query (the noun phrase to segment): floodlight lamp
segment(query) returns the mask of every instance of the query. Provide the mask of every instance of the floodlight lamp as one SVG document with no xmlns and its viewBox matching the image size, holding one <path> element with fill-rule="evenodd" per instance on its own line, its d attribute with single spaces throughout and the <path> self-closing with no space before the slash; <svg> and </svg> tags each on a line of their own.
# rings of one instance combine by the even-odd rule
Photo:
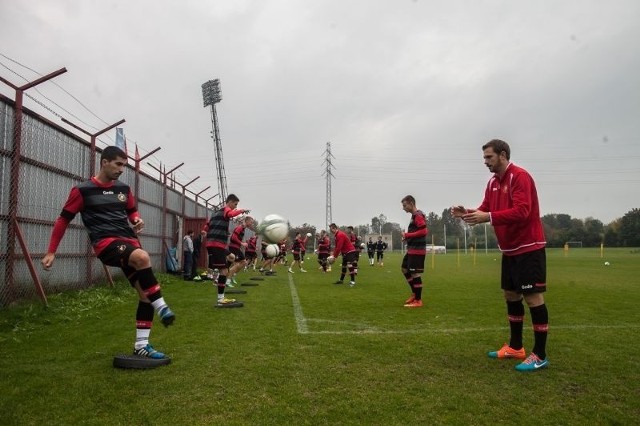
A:
<svg viewBox="0 0 640 426">
<path fill-rule="evenodd" d="M 205 82 L 206 83 L 202 84 L 203 102 L 203 107 L 211 106 L 221 101 L 222 99 L 219 79 L 216 79 Z"/>
</svg>

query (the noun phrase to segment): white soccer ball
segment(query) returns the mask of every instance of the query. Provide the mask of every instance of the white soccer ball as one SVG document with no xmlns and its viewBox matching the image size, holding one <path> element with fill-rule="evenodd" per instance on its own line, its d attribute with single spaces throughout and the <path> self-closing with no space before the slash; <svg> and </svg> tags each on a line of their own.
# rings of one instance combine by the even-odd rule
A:
<svg viewBox="0 0 640 426">
<path fill-rule="evenodd" d="M 335 261 L 335 257 L 333 256 L 328 256 L 326 260 L 328 264 L 332 265 Z"/>
<path fill-rule="evenodd" d="M 289 232 L 289 228 L 286 219 L 276 214 L 269 214 L 259 223 L 258 232 L 264 239 L 270 243 L 277 243 L 287 237 Z"/>
<path fill-rule="evenodd" d="M 278 245 L 276 244 L 268 244 L 265 249 L 265 253 L 268 258 L 273 258 L 279 255 L 280 254 L 280 250 Z"/>
<path fill-rule="evenodd" d="M 308 237 L 312 237 L 312 234 L 308 232 L 306 235 Z"/>
<path fill-rule="evenodd" d="M 610 262 L 607 261 L 605 262 L 604 263 L 605 266 L 610 266 Z"/>
<path fill-rule="evenodd" d="M 365 243 L 361 243 L 360 246 L 360 248 L 364 249 L 366 248 L 366 244 Z"/>
</svg>

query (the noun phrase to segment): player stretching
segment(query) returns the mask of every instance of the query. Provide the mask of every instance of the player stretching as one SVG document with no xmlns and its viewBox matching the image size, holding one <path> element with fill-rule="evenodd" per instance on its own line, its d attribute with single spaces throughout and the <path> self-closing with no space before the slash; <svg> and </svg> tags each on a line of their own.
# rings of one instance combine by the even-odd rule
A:
<svg viewBox="0 0 640 426">
<path fill-rule="evenodd" d="M 318 262 L 320 265 L 320 267 L 323 271 L 325 273 L 330 270 L 328 268 L 327 258 L 329 257 L 330 247 L 330 240 L 327 234 L 326 230 L 321 230 L 320 235 L 318 241 L 317 256 L 318 254 Z"/>
<path fill-rule="evenodd" d="M 292 262 L 288 269 L 288 273 L 294 273 L 293 267 L 297 262 L 300 272 L 308 272 L 302 268 L 301 261 L 301 248 L 303 244 L 301 233 L 297 232 L 293 241 L 292 246 L 293 261 Z"/>
<path fill-rule="evenodd" d="M 256 267 L 257 259 L 257 251 L 256 253 L 257 245 L 257 234 L 253 234 L 247 241 L 247 245 L 245 249 L 245 257 L 247 262 L 246 269 L 250 267 L 255 271 Z"/>
<path fill-rule="evenodd" d="M 487 185 L 482 204 L 476 209 L 466 209 L 462 206 L 452 207 L 452 213 L 471 225 L 489 222 L 493 225 L 502 255 L 501 284 L 506 302 L 508 319 L 510 327 L 510 342 L 497 351 L 488 352 L 490 358 L 509 358 L 526 359 L 515 367 L 517 371 L 535 371 L 548 366 L 546 351 L 546 344 L 548 328 L 548 313 L 543 294 L 546 290 L 546 242 L 540 217 L 538 196 L 534 180 L 526 170 L 510 162 L 510 147 L 505 141 L 494 139 L 482 146 L 484 163 L 493 174 Z M 525 310 L 522 301 L 523 297 L 529 308 L 534 335 L 534 348 L 527 358 L 522 337 Z"/>
<path fill-rule="evenodd" d="M 326 260 L 330 263 L 332 263 L 338 255 L 342 254 L 342 266 L 340 279 L 334 283 L 337 284 L 342 284 L 348 268 L 351 280 L 350 285 L 351 287 L 355 286 L 355 278 L 357 274 L 357 270 L 358 266 L 356 258 L 357 254 L 357 251 L 349 239 L 349 237 L 344 232 L 339 230 L 336 224 L 332 223 L 330 226 L 330 231 L 334 234 L 335 242 L 335 247 L 333 255 Z"/>
<path fill-rule="evenodd" d="M 238 224 L 234 230 L 229 241 L 229 252 L 233 254 L 235 258 L 227 276 L 226 287 L 233 288 L 236 283 L 235 276 L 238 271 L 246 267 L 247 263 L 244 253 L 242 249 L 247 247 L 248 243 L 243 241 L 246 228 L 253 229 L 254 220 L 249 215 L 241 219 L 239 226 Z"/>
<path fill-rule="evenodd" d="M 426 225 L 426 216 L 421 210 L 417 209 L 415 199 L 412 195 L 407 195 L 401 200 L 403 210 L 408 213 L 411 213 L 411 217 L 407 232 L 402 234 L 402 239 L 407 243 L 407 251 L 403 258 L 401 269 L 404 276 L 411 289 L 412 293 L 411 297 L 405 301 L 404 307 L 413 308 L 422 307 L 422 280 L 421 276 L 424 270 L 424 264 L 426 252 L 426 236 L 428 232 Z"/>
<path fill-rule="evenodd" d="M 225 201 L 225 206 L 221 209 L 214 212 L 209 221 L 204 227 L 207 237 L 206 247 L 209 255 L 209 269 L 218 269 L 219 273 L 217 280 L 217 302 L 218 306 L 223 306 L 230 303 L 236 303 L 235 299 L 228 299 L 224 297 L 227 277 L 229 273 L 229 264 L 227 258 L 228 252 L 227 241 L 229 237 L 229 225 L 230 219 L 244 213 L 249 213 L 249 210 L 243 209 L 237 209 L 239 199 L 235 194 L 229 194 Z"/>
<path fill-rule="evenodd" d="M 56 251 L 70 223 L 79 212 L 86 228 L 94 251 L 103 264 L 121 268 L 132 286 L 137 290 L 139 298 L 136 314 L 136 337 L 133 355 L 155 359 L 167 358 L 164 354 L 155 350 L 149 342 L 149 338 L 155 310 L 164 326 L 169 326 L 174 322 L 175 316 L 162 297 L 160 286 L 152 270 L 149 254 L 143 249 L 137 236 L 143 229 L 144 223 L 137 210 L 135 200 L 129 186 L 118 180 L 127 162 L 127 156 L 119 147 L 109 146 L 103 150 L 100 159 L 100 169 L 97 175 L 87 181 L 72 188 L 60 215 L 55 221 L 47 253 L 41 261 L 45 270 L 49 270 L 54 263 Z"/>
</svg>

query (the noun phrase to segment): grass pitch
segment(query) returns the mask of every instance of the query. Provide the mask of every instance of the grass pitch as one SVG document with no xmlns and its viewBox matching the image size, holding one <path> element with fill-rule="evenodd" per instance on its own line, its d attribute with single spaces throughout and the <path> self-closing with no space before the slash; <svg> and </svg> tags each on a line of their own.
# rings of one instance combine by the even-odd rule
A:
<svg viewBox="0 0 640 426">
<path fill-rule="evenodd" d="M 329 275 L 318 272 L 313 255 L 303 266 L 310 272 L 290 274 L 280 265 L 275 277 L 267 277 L 238 297 L 246 306 L 238 309 L 214 309 L 215 289 L 211 284 L 186 282 L 172 275 L 160 275 L 165 297 L 178 316 L 175 326 L 165 330 L 157 320 L 151 336 L 152 345 L 174 358 L 171 365 L 147 371 L 113 369 L 112 355 L 132 350 L 136 304 L 134 292 L 123 281 L 114 289 L 104 287 L 50 297 L 50 308 L 45 310 L 36 302 L 0 310 L 0 382 L 4 391 L 0 403 L 0 424 L 204 424 L 315 424 L 392 425 L 423 424 L 636 424 L 640 414 L 640 378 L 637 336 L 640 331 L 639 252 L 627 249 L 607 250 L 573 249 L 567 254 L 560 250 L 548 250 L 548 291 L 545 296 L 551 318 L 548 345 L 549 368 L 533 373 L 514 372 L 515 360 L 490 360 L 485 353 L 500 347 L 508 338 L 505 304 L 499 287 L 500 255 L 496 253 L 450 254 L 427 257 L 424 292 L 425 307 L 417 310 L 401 307 L 410 290 L 399 271 L 400 254 L 387 254 L 384 267 L 368 266 L 366 256 L 362 257 L 356 287 L 332 284 L 339 276 L 338 264 Z M 528 309 L 525 322 L 525 347 L 530 351 L 533 341 Z M 241 273 L 239 282 L 247 282 L 254 272 Z"/>
</svg>

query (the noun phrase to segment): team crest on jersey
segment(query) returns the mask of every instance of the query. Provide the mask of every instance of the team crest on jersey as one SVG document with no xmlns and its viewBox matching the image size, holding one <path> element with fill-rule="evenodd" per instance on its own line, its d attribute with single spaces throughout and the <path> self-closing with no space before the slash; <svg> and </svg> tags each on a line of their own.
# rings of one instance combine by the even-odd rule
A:
<svg viewBox="0 0 640 426">
<path fill-rule="evenodd" d="M 126 249 L 126 245 L 119 245 L 117 248 L 117 250 L 121 253 L 123 253 Z"/>
<path fill-rule="evenodd" d="M 125 194 L 121 193 L 119 193 L 117 197 L 119 201 L 124 202 L 126 201 L 126 197 Z"/>
<path fill-rule="evenodd" d="M 508 193 L 508 186 L 506 185 L 505 184 L 502 188 L 502 192 L 506 194 Z"/>
</svg>

